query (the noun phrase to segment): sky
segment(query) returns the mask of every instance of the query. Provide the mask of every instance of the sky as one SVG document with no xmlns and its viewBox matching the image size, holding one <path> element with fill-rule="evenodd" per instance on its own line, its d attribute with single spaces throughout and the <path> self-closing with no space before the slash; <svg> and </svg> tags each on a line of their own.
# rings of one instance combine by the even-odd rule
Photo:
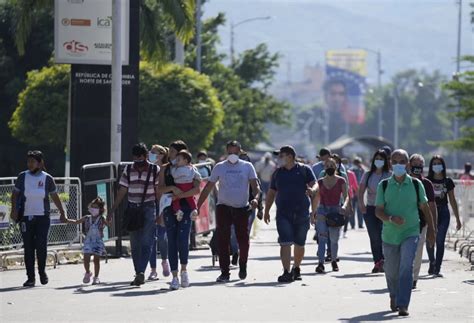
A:
<svg viewBox="0 0 474 323">
<path fill-rule="evenodd" d="M 304 65 L 324 64 L 324 54 L 326 50 L 346 48 L 350 46 L 379 50 L 382 54 L 382 68 L 385 72 L 381 82 L 386 82 L 397 72 L 408 68 L 423 69 L 430 71 L 439 70 L 446 75 L 452 75 L 456 68 L 455 59 L 456 55 L 458 8 L 456 0 L 208 0 L 203 7 L 204 19 L 223 11 L 228 19 L 226 25 L 219 30 L 221 40 L 220 51 L 228 54 L 230 46 L 230 22 L 236 23 L 249 18 L 271 16 L 269 20 L 259 20 L 239 25 L 235 29 L 235 49 L 237 54 L 260 43 L 267 43 L 272 52 L 278 52 L 283 55 L 277 75 L 277 81 L 301 81 Z M 462 55 L 474 54 L 474 27 L 469 20 L 469 1 L 463 0 L 462 37 Z M 376 83 L 376 55 L 368 54 L 368 83 Z"/>
</svg>

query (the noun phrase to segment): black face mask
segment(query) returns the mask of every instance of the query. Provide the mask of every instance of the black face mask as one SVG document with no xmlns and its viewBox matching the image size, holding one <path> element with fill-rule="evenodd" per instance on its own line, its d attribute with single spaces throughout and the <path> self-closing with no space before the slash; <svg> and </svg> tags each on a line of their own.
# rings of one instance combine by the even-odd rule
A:
<svg viewBox="0 0 474 323">
<path fill-rule="evenodd" d="M 138 160 L 134 161 L 134 164 L 135 166 L 140 168 L 146 166 L 147 162 L 146 160 Z"/>
<path fill-rule="evenodd" d="M 325 172 L 326 172 L 327 175 L 332 176 L 335 174 L 335 168 L 327 168 Z"/>
<path fill-rule="evenodd" d="M 418 176 L 420 176 L 423 172 L 423 167 L 419 166 L 412 166 L 411 169 L 412 174 Z"/>
</svg>

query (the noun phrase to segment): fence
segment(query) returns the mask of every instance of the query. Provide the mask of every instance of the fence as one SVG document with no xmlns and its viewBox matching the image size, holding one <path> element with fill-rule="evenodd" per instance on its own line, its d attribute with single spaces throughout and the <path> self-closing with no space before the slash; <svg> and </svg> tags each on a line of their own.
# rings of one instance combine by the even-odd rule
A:
<svg viewBox="0 0 474 323">
<path fill-rule="evenodd" d="M 15 177 L 8 177 L 6 178 L 0 178 L 0 250 L 6 250 L 18 248 L 22 246 L 22 240 L 19 225 L 15 224 L 10 218 L 11 202 L 11 195 L 13 191 L 16 179 Z M 55 178 L 59 197 L 68 218 L 76 219 L 82 215 L 82 203 L 81 198 L 82 194 L 81 187 L 81 182 L 79 178 Z M 58 210 L 51 200 L 51 213 L 50 211 L 51 226 L 48 238 L 48 245 L 61 245 L 82 242 L 81 234 L 79 226 L 72 224 L 65 224 L 60 222 L 60 215 Z"/>
<path fill-rule="evenodd" d="M 450 222 L 450 235 L 464 237 L 469 236 L 473 232 L 474 228 L 474 181 L 459 180 L 455 180 L 454 182 L 456 186 L 454 192 L 458 206 L 459 212 L 460 217 L 463 224 L 462 229 L 458 232 L 456 232 L 456 221 L 452 218 Z M 455 215 L 454 214 L 451 208 L 451 216 Z"/>
</svg>

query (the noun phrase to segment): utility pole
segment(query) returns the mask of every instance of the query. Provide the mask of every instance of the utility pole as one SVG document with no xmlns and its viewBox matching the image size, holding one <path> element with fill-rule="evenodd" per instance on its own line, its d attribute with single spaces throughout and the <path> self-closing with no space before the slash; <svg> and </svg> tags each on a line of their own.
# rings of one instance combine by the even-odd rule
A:
<svg viewBox="0 0 474 323">
<path fill-rule="evenodd" d="M 121 160 L 121 152 L 122 140 L 121 136 L 122 132 L 122 53 L 122 47 L 123 45 L 121 41 L 122 29 L 122 0 L 113 0 L 112 7 L 112 57 L 112 67 L 111 102 L 111 159 L 117 166 Z"/>
<path fill-rule="evenodd" d="M 457 47 L 456 70 L 456 75 L 459 75 L 460 71 L 461 49 L 462 17 L 462 0 L 458 0 L 458 15 L 457 38 Z M 457 116 L 455 116 L 453 122 L 454 123 L 453 128 L 453 139 L 456 140 L 459 138 L 459 121 Z M 453 163 L 452 167 L 457 169 L 458 165 L 458 155 L 457 151 L 453 151 Z M 460 111 L 459 100 L 457 105 L 456 112 Z"/>
<path fill-rule="evenodd" d="M 196 14 L 196 71 L 201 72 L 202 47 L 202 39 L 201 35 L 202 31 L 202 23 L 201 19 L 202 13 L 202 4 L 201 0 L 196 0 L 196 9 L 197 7 Z"/>
</svg>

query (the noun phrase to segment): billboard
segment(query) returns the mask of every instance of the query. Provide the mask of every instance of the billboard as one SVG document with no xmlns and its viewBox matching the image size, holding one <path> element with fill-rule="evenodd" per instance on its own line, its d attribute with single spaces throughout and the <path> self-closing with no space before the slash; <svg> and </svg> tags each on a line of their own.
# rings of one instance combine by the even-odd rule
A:
<svg viewBox="0 0 474 323">
<path fill-rule="evenodd" d="M 111 65 L 112 57 L 112 0 L 55 0 L 55 63 Z M 129 61 L 129 0 L 124 0 L 122 3 L 122 30 L 121 34 L 122 48 L 122 65 L 128 65 Z"/>
<path fill-rule="evenodd" d="M 366 50 L 354 49 L 344 49 L 342 50 L 330 50 L 326 52 L 326 77 L 324 85 L 324 95 L 327 119 L 329 141 L 333 141 L 343 135 L 349 134 L 349 130 L 352 125 L 365 123 L 365 117 L 364 96 L 366 84 L 367 68 L 367 64 L 366 60 L 367 54 Z"/>
</svg>

